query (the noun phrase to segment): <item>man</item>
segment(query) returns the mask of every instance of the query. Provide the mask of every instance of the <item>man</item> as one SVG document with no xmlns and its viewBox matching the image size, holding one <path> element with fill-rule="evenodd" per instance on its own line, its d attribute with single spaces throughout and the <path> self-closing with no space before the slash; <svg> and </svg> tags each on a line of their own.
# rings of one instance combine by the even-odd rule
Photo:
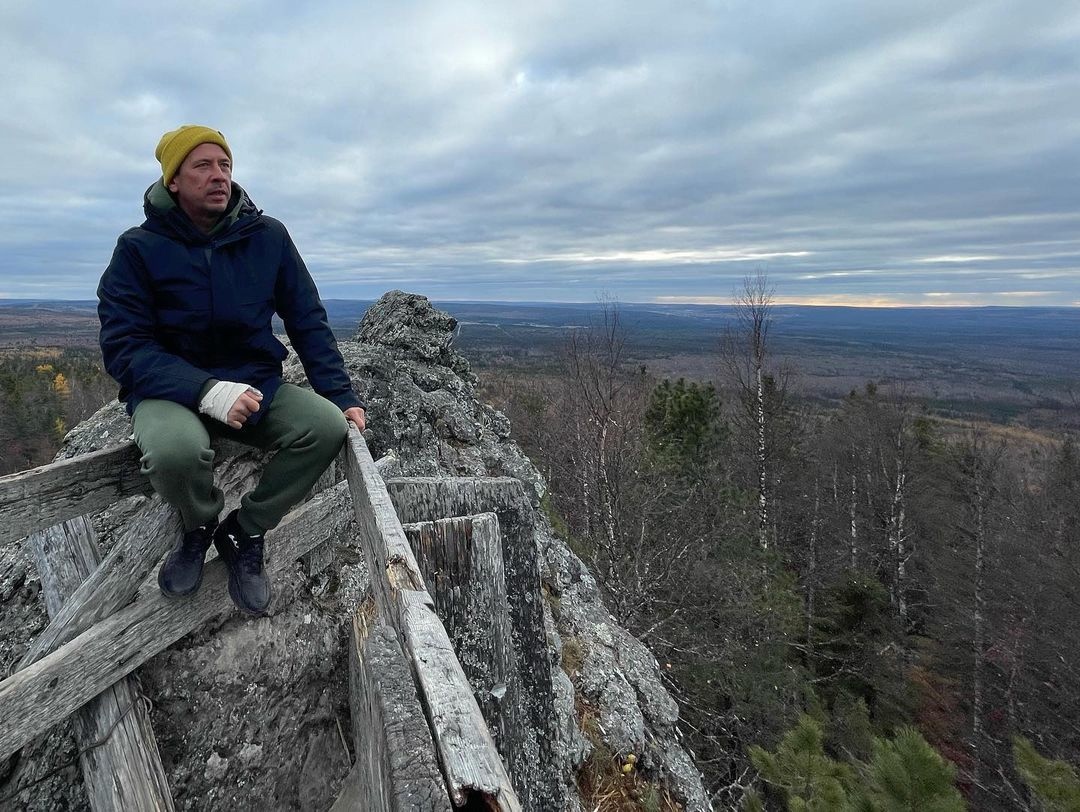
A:
<svg viewBox="0 0 1080 812">
<path fill-rule="evenodd" d="M 163 176 L 144 193 L 145 223 L 122 234 L 98 288 L 101 347 L 107 371 L 120 385 L 119 397 L 131 415 L 142 468 L 156 491 L 180 512 L 186 532 L 159 569 L 159 586 L 167 597 L 189 596 L 200 587 L 205 554 L 212 542 L 229 569 L 229 592 L 234 602 L 248 614 L 265 614 L 272 594 L 263 566 L 263 537 L 308 491 L 341 448 L 349 421 L 362 431 L 365 427 L 365 407 L 354 393 L 315 286 L 284 226 L 255 208 L 245 191 L 232 181 L 232 153 L 222 133 L 204 126 L 186 125 L 163 135 L 155 151 Z M 225 437 L 275 452 L 256 487 L 242 497 L 241 506 L 217 524 L 224 500 L 212 477 L 212 437 Z M 314 391 L 281 382 L 282 364 L 288 353 L 272 332 L 273 313 L 279 313 Z"/>
</svg>

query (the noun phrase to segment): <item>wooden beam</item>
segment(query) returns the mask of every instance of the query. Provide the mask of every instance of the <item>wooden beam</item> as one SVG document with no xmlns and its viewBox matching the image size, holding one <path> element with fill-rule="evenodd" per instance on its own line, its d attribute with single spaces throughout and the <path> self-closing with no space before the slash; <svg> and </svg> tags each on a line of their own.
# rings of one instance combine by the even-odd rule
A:
<svg viewBox="0 0 1080 812">
<path fill-rule="evenodd" d="M 514 775 L 513 766 L 520 757 L 520 724 L 526 722 L 514 713 L 520 688 L 516 670 L 516 654 L 513 648 L 500 533 L 496 514 L 486 513 L 403 526 L 433 598 L 437 615 L 442 621 L 500 753 Z"/>
<path fill-rule="evenodd" d="M 50 612 L 50 625 L 37 636 L 16 667 L 22 669 L 129 603 L 143 584 L 147 575 L 161 560 L 164 554 L 176 544 L 182 532 L 179 514 L 156 495 L 151 504 L 129 527 L 87 579 L 83 581 L 58 610 Z M 329 566 L 333 560 L 333 543 L 324 543 L 317 546 L 302 557 L 310 575 Z M 330 465 L 316 492 L 323 492 L 342 480 L 340 476 L 334 479 L 336 465 Z M 388 454 L 375 463 L 380 471 L 397 463 L 396 457 Z"/>
<path fill-rule="evenodd" d="M 390 812 L 412 812 L 418 810 L 437 812 L 451 812 L 452 808 L 437 762 L 430 729 L 418 696 L 409 665 L 406 661 L 395 633 L 378 619 L 374 600 L 369 597 L 358 610 L 353 621 L 353 644 L 350 648 L 350 698 L 356 765 L 331 812 L 367 812 L 371 810 Z"/>
<path fill-rule="evenodd" d="M 317 546 L 300 558 L 305 574 L 309 577 L 313 577 L 333 566 L 335 559 L 335 546 L 331 541 Z M 346 455 L 344 445 L 342 451 L 313 488 L 313 494 L 317 494 L 343 480 L 346 466 Z M 376 468 L 384 478 L 391 472 L 399 470 L 401 462 L 392 450 L 375 462 Z"/>
<path fill-rule="evenodd" d="M 515 520 L 519 525 L 524 519 L 530 510 L 521 481 L 510 477 L 394 477 L 386 480 L 387 491 L 403 524 L 407 524 L 433 520 L 448 517 L 473 515 L 492 511 L 498 515 L 515 514 Z"/>
<path fill-rule="evenodd" d="M 500 701 L 502 712 L 514 719 L 513 747 L 505 752 L 510 772 L 523 804 L 530 809 L 565 809 L 569 802 L 556 751 L 561 732 L 555 709 L 551 658 L 544 618 L 539 559 L 532 508 L 521 481 L 508 477 L 490 478 L 464 477 L 450 478 L 411 477 L 391 479 L 385 483 L 400 520 L 409 523 L 488 512 L 497 514 L 500 531 L 513 652 L 516 656 L 515 677 L 507 682 L 508 694 Z"/>
<path fill-rule="evenodd" d="M 149 480 L 140 470 L 140 451 L 134 442 L 129 441 L 119 445 L 0 477 L 0 547 L 65 520 L 97 511 L 129 496 L 153 493 Z M 215 466 L 249 448 L 237 442 L 218 438 L 211 444 L 216 453 Z M 386 465 L 397 464 L 396 456 L 386 460 Z"/>
<path fill-rule="evenodd" d="M 227 574 L 222 561 L 208 561 L 201 590 L 187 599 L 169 599 L 156 590 L 145 590 L 135 601 L 31 665 L 0 683 L 0 760 L 81 707 L 86 702 L 180 638 L 215 617 L 231 614 L 234 608 L 226 590 Z M 272 578 L 310 549 L 339 532 L 350 521 L 348 485 L 341 483 L 290 513 L 278 528 L 267 534 L 267 571 Z"/>
<path fill-rule="evenodd" d="M 174 809 L 171 794 L 150 723 L 148 709 L 133 677 L 126 677 L 107 688 L 78 711 L 73 717 L 76 744 L 83 752 L 80 757 L 85 787 L 90 806 L 95 811 L 136 812 Z M 79 517 L 30 536 L 28 546 L 40 574 L 47 610 L 54 616 L 64 604 L 65 597 L 75 592 L 82 580 L 97 568 L 99 555 L 93 531 L 86 517 Z M 99 741 L 99 746 L 85 749 Z"/>
<path fill-rule="evenodd" d="M 102 509 L 125 497 L 150 492 L 149 480 L 139 472 L 139 450 L 132 441 L 118 446 L 0 477 L 0 545 L 8 544 L 59 522 Z"/>
<path fill-rule="evenodd" d="M 149 572 L 180 539 L 182 528 L 179 514 L 159 497 L 155 497 L 148 508 L 128 528 L 102 561 L 67 599 L 58 611 L 49 611 L 52 619 L 48 627 L 36 637 L 16 668 L 23 668 L 131 602 Z"/>
<path fill-rule="evenodd" d="M 458 806 L 472 804 L 508 812 L 522 808 L 446 632 L 435 614 L 433 604 L 383 482 L 360 433 L 351 427 L 347 442 L 348 464 L 347 475 L 362 546 L 368 559 L 368 567 L 380 614 L 394 627 L 413 670 L 415 681 L 427 714 L 451 801 Z"/>
</svg>

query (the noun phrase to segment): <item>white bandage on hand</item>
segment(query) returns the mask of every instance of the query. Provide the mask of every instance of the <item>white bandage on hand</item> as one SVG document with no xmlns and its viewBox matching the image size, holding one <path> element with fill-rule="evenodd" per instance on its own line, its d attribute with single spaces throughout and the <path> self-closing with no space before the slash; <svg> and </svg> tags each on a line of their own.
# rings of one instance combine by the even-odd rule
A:
<svg viewBox="0 0 1080 812">
<path fill-rule="evenodd" d="M 241 395 L 249 391 L 260 397 L 262 393 L 247 384 L 227 381 L 220 381 L 213 386 L 200 401 L 198 409 L 199 412 L 219 421 L 228 424 L 229 411 Z"/>
</svg>

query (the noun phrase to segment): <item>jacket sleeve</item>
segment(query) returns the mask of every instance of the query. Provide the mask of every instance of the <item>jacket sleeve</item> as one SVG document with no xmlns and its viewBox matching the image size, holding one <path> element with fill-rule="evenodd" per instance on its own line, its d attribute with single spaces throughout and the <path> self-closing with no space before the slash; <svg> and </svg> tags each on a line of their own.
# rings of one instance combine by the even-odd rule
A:
<svg viewBox="0 0 1080 812">
<path fill-rule="evenodd" d="M 155 335 L 155 319 L 152 307 L 153 297 L 143 260 L 122 235 L 98 286 L 98 311 L 101 327 L 99 339 L 106 371 L 121 385 L 120 398 L 125 400 L 132 395 L 140 400 L 148 398 L 170 400 L 196 409 L 200 392 L 212 377 L 210 373 L 195 366 L 164 348 Z"/>
<path fill-rule="evenodd" d="M 289 338 L 303 365 L 309 381 L 315 391 L 343 410 L 356 406 L 365 407 L 354 391 L 335 338 L 329 326 L 327 315 L 313 280 L 289 235 L 282 225 L 284 241 L 282 258 L 275 289 L 275 306 L 282 319 Z"/>
</svg>

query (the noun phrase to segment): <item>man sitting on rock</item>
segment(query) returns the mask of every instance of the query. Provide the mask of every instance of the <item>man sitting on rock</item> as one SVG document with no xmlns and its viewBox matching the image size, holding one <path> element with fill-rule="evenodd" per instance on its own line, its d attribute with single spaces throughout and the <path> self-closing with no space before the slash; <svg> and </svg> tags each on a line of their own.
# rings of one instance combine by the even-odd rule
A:
<svg viewBox="0 0 1080 812">
<path fill-rule="evenodd" d="M 365 407 L 355 394 L 314 283 L 283 224 L 258 210 L 241 187 L 232 182 L 232 152 L 220 131 L 187 124 L 162 136 L 156 150 L 163 176 L 144 193 L 145 223 L 122 234 L 98 287 L 101 349 L 107 371 L 120 385 L 119 397 L 131 415 L 142 467 L 156 491 L 180 512 L 185 532 L 160 569 L 158 581 L 163 594 L 172 597 L 191 595 L 200 587 L 205 555 L 212 541 L 229 569 L 229 593 L 239 608 L 253 615 L 265 614 L 272 594 L 263 566 L 263 537 L 308 491 L 341 448 L 349 421 L 362 431 L 365 427 Z M 217 524 L 225 499 L 213 482 L 211 437 L 223 437 L 275 452 L 256 487 L 242 497 L 241 506 Z M 280 316 L 314 391 L 281 382 L 282 365 L 288 353 L 271 329 L 274 312 Z"/>
</svg>

